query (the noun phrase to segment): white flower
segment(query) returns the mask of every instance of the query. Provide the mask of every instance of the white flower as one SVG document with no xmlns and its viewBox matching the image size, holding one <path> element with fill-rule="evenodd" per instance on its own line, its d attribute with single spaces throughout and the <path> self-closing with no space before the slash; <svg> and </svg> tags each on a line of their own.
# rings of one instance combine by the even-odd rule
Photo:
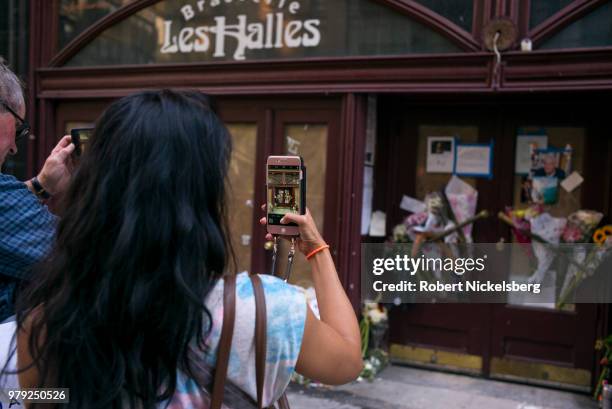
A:
<svg viewBox="0 0 612 409">
<path fill-rule="evenodd" d="M 364 303 L 364 309 L 367 310 L 378 309 L 378 303 L 373 301 L 367 301 L 365 302 Z"/>
<path fill-rule="evenodd" d="M 393 229 L 393 236 L 395 241 L 399 241 L 404 237 L 407 235 L 407 231 L 406 227 L 403 223 L 398 225 Z"/>
<path fill-rule="evenodd" d="M 372 323 L 373 324 L 378 324 L 387 320 L 388 319 L 386 311 L 381 311 L 381 310 L 377 308 L 375 309 L 369 310 L 367 313 L 368 318 Z"/>
</svg>

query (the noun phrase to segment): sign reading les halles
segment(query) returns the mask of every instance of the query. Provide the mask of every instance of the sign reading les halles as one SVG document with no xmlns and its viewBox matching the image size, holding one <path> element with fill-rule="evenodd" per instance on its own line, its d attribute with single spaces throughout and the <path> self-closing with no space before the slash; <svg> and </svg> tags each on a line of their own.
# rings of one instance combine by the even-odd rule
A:
<svg viewBox="0 0 612 409">
<path fill-rule="evenodd" d="M 234 39 L 230 42 L 235 45 L 232 57 L 236 60 L 246 60 L 246 50 L 268 50 L 286 48 L 317 47 L 321 42 L 320 19 L 299 20 L 295 18 L 300 11 L 301 5 L 299 1 L 279 0 L 202 0 L 183 5 L 180 9 L 185 25 L 177 30 L 174 20 L 164 20 L 164 41 L 160 51 L 163 54 L 188 53 L 212 53 L 213 58 L 225 58 L 228 51 L 228 39 Z M 260 10 L 268 10 L 263 17 L 258 13 L 259 21 L 249 21 L 248 14 L 227 15 L 215 15 L 215 8 L 233 3 L 241 8 L 251 3 L 257 3 Z M 207 25 L 193 26 L 193 20 L 203 13 L 211 14 L 214 21 Z"/>
</svg>

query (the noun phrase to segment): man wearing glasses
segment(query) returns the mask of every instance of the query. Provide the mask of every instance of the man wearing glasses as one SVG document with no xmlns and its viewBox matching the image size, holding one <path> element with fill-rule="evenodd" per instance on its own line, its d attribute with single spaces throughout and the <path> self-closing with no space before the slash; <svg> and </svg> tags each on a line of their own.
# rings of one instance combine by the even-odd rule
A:
<svg viewBox="0 0 612 409">
<path fill-rule="evenodd" d="M 47 159 L 40 173 L 29 181 L 24 183 L 11 176 L 0 173 L 0 323 L 15 312 L 13 296 L 14 290 L 19 281 L 27 278 L 32 266 L 46 255 L 52 243 L 55 233 L 56 219 L 40 201 L 63 191 L 68 187 L 71 175 L 69 163 L 70 155 L 74 149 L 69 136 L 64 136 Z M 17 76 L 0 60 L 0 167 L 9 155 L 17 154 L 17 142 L 28 137 L 31 129 L 25 119 L 25 105 L 21 83 Z"/>
</svg>

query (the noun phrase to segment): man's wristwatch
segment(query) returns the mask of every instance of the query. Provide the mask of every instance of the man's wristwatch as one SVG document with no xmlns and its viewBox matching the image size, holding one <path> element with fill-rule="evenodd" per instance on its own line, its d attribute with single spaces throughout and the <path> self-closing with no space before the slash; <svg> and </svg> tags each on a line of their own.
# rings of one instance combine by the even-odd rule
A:
<svg viewBox="0 0 612 409">
<path fill-rule="evenodd" d="M 42 186 L 39 181 L 37 177 L 35 175 L 30 181 L 34 190 L 35 195 L 40 199 L 45 200 L 50 198 L 51 196 Z"/>
</svg>

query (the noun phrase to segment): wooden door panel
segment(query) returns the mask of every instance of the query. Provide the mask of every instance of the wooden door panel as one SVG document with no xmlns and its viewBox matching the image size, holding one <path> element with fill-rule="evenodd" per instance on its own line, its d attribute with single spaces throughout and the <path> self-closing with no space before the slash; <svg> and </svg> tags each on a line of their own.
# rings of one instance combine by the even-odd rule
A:
<svg viewBox="0 0 612 409">
<path fill-rule="evenodd" d="M 247 121 L 256 121 L 258 125 L 257 159 L 254 170 L 255 186 L 253 194 L 255 209 L 253 213 L 252 258 L 252 271 L 259 273 L 268 273 L 270 269 L 271 252 L 264 250 L 265 230 L 258 222 L 260 216 L 259 205 L 266 202 L 265 177 L 265 165 L 267 156 L 294 154 L 304 156 L 308 171 L 307 196 L 307 206 L 316 206 L 315 216 L 320 225 L 321 231 L 332 247 L 336 248 L 338 229 L 333 220 L 337 219 L 338 205 L 336 185 L 340 169 L 337 159 L 339 142 L 340 101 L 336 99 L 315 99 L 311 98 L 282 100 L 278 99 L 233 98 L 229 97 L 218 100 L 220 117 L 229 124 Z M 290 282 L 306 286 L 312 286 L 308 267 L 300 255 L 295 259 Z M 285 266 L 287 244 L 281 241 L 279 255 L 278 272 L 283 273 Z M 287 142 L 291 138 L 293 145 L 289 150 Z"/>
<path fill-rule="evenodd" d="M 496 306 L 494 316 L 494 325 L 492 335 L 492 355 L 499 357 L 509 357 L 521 359 L 532 359 L 587 369 L 592 369 L 592 348 L 595 342 L 596 308 L 594 304 L 582 304 L 577 306 L 577 313 L 569 313 L 521 308 L 505 305 Z M 589 351 L 585 361 L 585 351 Z"/>
<path fill-rule="evenodd" d="M 391 311 L 390 339 L 392 343 L 408 342 L 420 345 L 432 345 L 472 354 L 485 354 L 483 340 L 486 335 L 486 320 L 488 313 L 488 305 L 442 304 L 433 305 L 423 304 L 414 304 L 401 309 L 395 309 Z"/>
<path fill-rule="evenodd" d="M 289 107 L 275 110 L 275 132 L 273 153 L 281 155 L 295 155 L 303 157 L 307 172 L 307 185 L 306 204 L 323 236 L 332 249 L 336 249 L 339 241 L 337 221 L 339 211 L 338 204 L 340 191 L 338 181 L 338 177 L 340 170 L 337 158 L 339 146 L 338 140 L 340 113 L 339 109 L 333 108 L 324 109 Z M 309 265 L 303 257 L 296 257 L 293 266 L 290 281 L 308 288 L 313 285 Z M 289 247 L 283 243 L 280 250 L 280 260 L 285 259 Z M 282 263 L 279 267 L 280 271 L 284 271 L 285 267 Z"/>
<path fill-rule="evenodd" d="M 595 352 L 594 347 L 600 320 L 600 306 L 593 304 L 569 305 L 569 312 L 543 308 L 531 308 L 509 305 L 495 305 L 491 344 L 491 373 L 493 377 L 528 380 L 537 383 L 588 391 L 594 381 Z M 534 106 L 519 110 L 513 110 L 504 119 L 503 130 L 509 151 L 514 152 L 514 140 L 519 129 L 537 128 L 545 129 L 549 140 L 549 146 L 562 147 L 569 143 L 575 151 L 572 160 L 573 168 L 585 177 L 585 182 L 570 198 L 567 192 L 561 192 L 558 204 L 546 210 L 554 216 L 566 216 L 577 209 L 590 208 L 605 211 L 605 193 L 601 195 L 601 180 L 610 177 L 610 169 L 603 174 L 596 164 L 601 161 L 601 152 L 610 149 L 599 133 L 597 109 L 573 109 L 556 106 L 554 110 Z M 521 182 L 519 177 L 511 175 L 513 182 L 513 199 L 515 206 L 520 205 L 517 184 Z M 593 195 L 593 190 L 600 193 Z"/>
</svg>

